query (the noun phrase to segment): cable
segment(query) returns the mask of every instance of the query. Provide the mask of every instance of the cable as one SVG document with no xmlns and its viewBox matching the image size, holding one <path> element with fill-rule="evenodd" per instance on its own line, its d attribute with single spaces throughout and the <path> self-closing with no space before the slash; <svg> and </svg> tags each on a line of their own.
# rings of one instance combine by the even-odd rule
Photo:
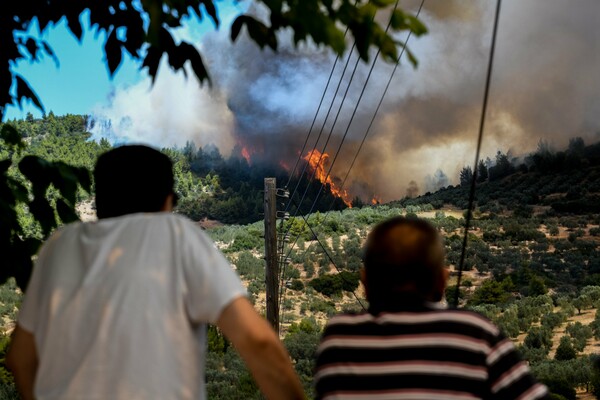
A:
<svg viewBox="0 0 600 400">
<path fill-rule="evenodd" d="M 287 189 L 301 159 L 311 134 L 315 123 L 319 113 L 332 78 L 336 66 L 338 62 L 340 57 L 337 55 L 328 78 L 327 83 L 322 95 L 310 127 L 302 148 L 295 163 L 294 167 L 289 175 L 288 180 L 284 187 L 286 189 Z M 347 27 L 344 33 L 344 38 L 345 38 L 349 29 Z"/>
<path fill-rule="evenodd" d="M 322 95 L 316 112 L 303 145 L 302 149 L 299 154 L 291 173 L 289 175 L 288 180 L 284 187 L 286 189 L 287 189 L 294 173 L 296 171 L 298 164 L 301 159 L 307 144 L 318 115 L 333 75 L 335 68 L 340 57 L 339 54 L 336 57 L 329 76 L 327 82 L 327 83 Z M 349 29 L 348 25 L 345 30 L 343 36 L 345 40 Z M 355 5 L 359 2 L 356 0 Z M 349 54 L 351 54 L 353 49 L 352 49 Z M 355 46 L 355 41 L 353 47 Z M 334 97 L 335 100 L 335 94 Z"/>
<path fill-rule="evenodd" d="M 360 59 L 360 57 L 358 57 L 355 64 L 349 81 L 339 107 L 331 130 L 321 152 L 317 165 L 318 166 L 321 161 L 326 148 L 333 133 L 333 129 L 338 118 L 346 98 Z M 311 151 L 311 156 L 315 151 L 329 116 L 344 76 L 350 59 L 351 53 L 348 58 L 338 84 L 335 94 L 324 121 L 315 145 Z M 298 204 L 302 204 L 310 187 L 310 183 L 313 181 L 316 174 L 316 167 L 311 176 L 307 182 L 307 186 Z M 294 193 L 295 193 L 306 170 L 308 163 L 305 163 L 302 174 L 297 183 Z M 296 204 L 296 209 L 292 218 L 296 218 L 300 210 L 300 205 Z M 292 194 L 288 203 L 288 205 L 284 211 L 286 213 L 293 200 L 293 194 Z M 284 236 L 288 234 L 291 228 L 284 233 Z M 316 201 L 311 206 L 311 210 L 313 209 Z M 294 243 L 294 246 L 298 239 L 297 236 Z M 290 251 L 284 259 L 289 257 Z M 351 49 L 354 50 L 355 46 L 354 44 Z"/>
<path fill-rule="evenodd" d="M 401 59 L 407 47 L 409 41 L 412 35 L 412 31 L 409 31 L 403 47 L 387 83 L 385 88 L 372 117 L 357 151 L 344 178 L 340 187 L 340 191 L 344 188 L 348 177 L 357 159 L 371 130 L 372 126 L 390 86 Z M 334 198 L 331 202 L 329 207 L 324 216 L 323 222 L 326 220 L 336 200 Z M 415 16 L 418 18 L 423 7 L 425 0 L 422 0 Z"/>
<path fill-rule="evenodd" d="M 313 236 L 320 246 L 329 260 L 336 270 L 340 273 L 342 272 L 335 262 L 327 249 L 323 244 L 307 220 L 306 216 L 302 215 L 304 222 L 311 232 Z M 358 297 L 354 291 L 351 292 L 364 311 L 367 312 L 367 309 L 362 302 Z M 350 284 L 343 276 L 339 276 L 347 283 Z"/>
<path fill-rule="evenodd" d="M 330 105 L 314 145 L 312 149 L 309 154 L 311 158 L 317 147 L 332 109 L 342 83 L 353 51 L 355 47 L 355 44 L 353 44 L 345 64 L 337 86 Z M 285 209 L 286 213 L 288 211 L 291 204 L 291 200 L 296 193 L 299 187 L 300 183 L 306 172 L 307 167 L 307 163 L 305 163 L 304 166 L 293 191 L 290 195 L 290 200 L 287 205 Z M 308 188 L 308 186 L 302 197 L 300 204 L 302 204 Z M 320 164 L 322 157 L 323 152 L 322 151 L 317 164 Z M 313 179 L 315 174 L 315 170 L 309 181 Z M 351 77 L 348 87 L 349 87 L 352 81 Z M 330 139 L 328 137 L 325 147 Z M 343 105 L 343 101 L 340 105 L 340 109 Z M 297 210 L 294 216 L 296 216 L 298 212 L 298 208 Z M 358 57 L 357 62 L 361 59 Z M 301 152 L 300 157 L 303 156 Z M 352 76 L 355 74 L 353 72 Z"/>
<path fill-rule="evenodd" d="M 474 168 L 470 187 L 468 207 L 465 222 L 465 230 L 463 240 L 457 280 L 454 303 L 454 308 L 458 307 L 460 287 L 466 252 L 470 222 L 472 218 L 472 210 L 474 202 L 477 174 L 477 167 L 479 160 L 485 122 L 493 65 L 497 35 L 497 30 L 499 22 L 499 18 L 501 7 L 501 0 L 497 1 L 490 52 L 489 56 L 482 110 L 479 129 Z"/>
<path fill-rule="evenodd" d="M 350 171 L 354 165 L 359 153 L 361 150 L 368 135 L 385 96 L 390 86 L 392 79 L 401 59 L 405 52 L 409 40 L 412 34 L 410 30 L 403 47 L 388 81 L 385 89 L 379 101 L 378 105 L 360 145 L 358 150 L 344 179 L 340 188 L 341 191 L 344 187 Z M 342 146 L 347 135 L 351 124 L 361 101 L 367 85 L 369 81 L 380 51 L 378 50 L 370 69 L 362 90 L 341 142 L 338 148 L 325 180 L 329 177 Z M 324 185 L 322 185 L 308 214 L 312 212 L 317 201 L 323 189 Z M 333 199 L 328 210 L 325 214 L 325 219 L 331 210 L 336 200 L 337 199 Z M 416 15 L 418 17 L 422 9 L 425 0 L 422 1 Z M 297 236 L 287 255 L 291 254 L 291 252 L 298 239 Z M 398 7 L 398 0 L 394 7 L 394 11 Z M 390 23 L 386 28 L 386 34 L 390 27 Z"/>
</svg>

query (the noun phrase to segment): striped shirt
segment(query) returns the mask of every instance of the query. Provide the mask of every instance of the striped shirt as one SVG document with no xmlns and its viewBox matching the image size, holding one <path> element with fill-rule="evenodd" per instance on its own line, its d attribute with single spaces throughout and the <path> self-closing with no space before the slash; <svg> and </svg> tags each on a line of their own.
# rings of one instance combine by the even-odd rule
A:
<svg viewBox="0 0 600 400">
<path fill-rule="evenodd" d="M 410 311 L 384 312 L 374 315 L 367 313 L 354 315 L 346 314 L 333 317 L 326 327 L 318 350 L 315 386 L 318 399 L 386 400 L 391 399 L 414 400 L 437 399 L 444 400 L 509 399 L 530 400 L 548 398 L 547 389 L 533 378 L 526 363 L 521 361 L 512 342 L 504 337 L 492 323 L 478 314 L 462 310 L 445 310 L 424 306 Z"/>
</svg>

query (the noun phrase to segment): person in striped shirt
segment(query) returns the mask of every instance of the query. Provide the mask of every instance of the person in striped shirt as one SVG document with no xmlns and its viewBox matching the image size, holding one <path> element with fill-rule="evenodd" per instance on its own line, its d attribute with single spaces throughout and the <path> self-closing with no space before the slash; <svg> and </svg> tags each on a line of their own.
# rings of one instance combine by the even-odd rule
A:
<svg viewBox="0 0 600 400">
<path fill-rule="evenodd" d="M 453 400 L 490 399 L 513 399 L 528 400 L 549 398 L 547 388 L 533 379 L 527 364 L 521 360 L 512 342 L 503 336 L 499 329 L 484 317 L 469 311 L 444 309 L 441 305 L 448 276 L 444 263 L 444 250 L 440 236 L 434 227 L 422 220 L 397 217 L 377 225 L 367 239 L 361 277 L 369 304 L 368 313 L 335 315 L 327 324 L 318 350 L 315 377 L 315 388 L 318 399 L 386 400 L 391 399 L 421 400 L 430 399 Z"/>
</svg>

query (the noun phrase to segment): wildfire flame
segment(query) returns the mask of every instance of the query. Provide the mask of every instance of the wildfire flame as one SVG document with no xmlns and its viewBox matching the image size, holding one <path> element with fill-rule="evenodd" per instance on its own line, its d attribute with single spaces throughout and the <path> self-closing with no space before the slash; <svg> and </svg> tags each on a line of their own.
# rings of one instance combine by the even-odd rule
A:
<svg viewBox="0 0 600 400">
<path fill-rule="evenodd" d="M 371 200 L 371 204 L 374 205 L 382 204 L 381 203 L 381 199 L 377 197 L 379 196 L 374 196 Z"/>
<path fill-rule="evenodd" d="M 328 177 L 325 165 L 330 156 L 326 153 L 321 154 L 318 150 L 314 150 L 302 158 L 307 161 L 317 179 L 324 184 L 328 184 L 333 195 L 341 199 L 348 207 L 352 208 L 350 196 L 346 190 L 338 188 L 329 175 Z"/>
<path fill-rule="evenodd" d="M 248 165 L 251 165 L 251 161 L 250 154 L 247 148 L 245 147 L 243 147 L 241 151 L 241 154 L 243 158 L 247 161 Z"/>
</svg>

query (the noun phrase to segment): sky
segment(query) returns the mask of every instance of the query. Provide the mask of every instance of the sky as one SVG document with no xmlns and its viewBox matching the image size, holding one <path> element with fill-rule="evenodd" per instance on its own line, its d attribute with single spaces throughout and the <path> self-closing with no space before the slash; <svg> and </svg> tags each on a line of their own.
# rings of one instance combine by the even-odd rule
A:
<svg viewBox="0 0 600 400">
<path fill-rule="evenodd" d="M 103 49 L 106 34 L 89 30 L 89 17 L 85 12 L 81 18 L 84 28 L 84 34 L 81 43 L 68 31 L 65 20 L 44 32 L 43 37 L 52 47 L 59 61 L 58 65 L 49 57 L 43 58 L 41 62 L 30 63 L 22 60 L 17 66 L 17 71 L 26 78 L 40 98 L 47 112 L 51 111 L 58 115 L 71 114 L 89 114 L 97 105 L 109 103 L 113 93 L 117 88 L 130 86 L 150 79 L 145 71 L 125 53 L 122 64 L 112 78 L 106 65 Z M 207 32 L 215 30 L 211 20 L 198 21 L 194 19 L 187 21 L 180 33 L 190 40 L 197 41 Z M 229 26 L 233 18 L 245 9 L 244 5 L 223 1 L 218 14 L 225 29 Z M 41 117 L 41 111 L 27 101 L 21 108 L 12 105 L 7 108 L 7 119 L 24 118 L 29 111 L 36 117 Z M 39 36 L 39 29 L 36 23 L 30 30 Z"/>
<path fill-rule="evenodd" d="M 220 13 L 225 22 L 217 33 L 210 24 L 188 23 L 177 35 L 194 43 L 201 49 L 214 85 L 210 88 L 163 66 L 153 87 L 135 63 L 126 60 L 112 81 L 102 60 L 102 37 L 96 38 L 88 32 L 81 46 L 60 25 L 47 35 L 62 62 L 58 70 L 50 59 L 39 65 L 19 65 L 19 71 L 33 84 L 49 112 L 90 114 L 95 122 L 91 130 L 95 138 L 107 137 L 115 142 L 132 141 L 162 146 L 183 145 L 189 140 L 200 146 L 216 144 L 224 155 L 235 154 L 245 146 L 253 159 L 294 165 L 312 121 L 317 112 L 316 128 L 308 143 L 311 149 L 322 126 L 323 135 L 315 148 L 333 154 L 343 142 L 332 176 L 340 182 L 346 173 L 392 71 L 392 65 L 379 61 L 361 99 L 370 65 L 360 62 L 351 81 L 349 72 L 342 77 L 343 59 L 334 70 L 333 85 L 326 93 L 324 105 L 333 103 L 331 116 L 325 120 L 326 108 L 316 109 L 335 59 L 331 51 L 309 44 L 293 47 L 289 32 L 281 32 L 279 53 L 260 49 L 244 36 L 232 45 L 226 23 L 241 11 L 223 0 Z M 430 30 L 428 35 L 410 40 L 409 45 L 420 61 L 417 69 L 402 61 L 346 186 L 352 194 L 368 199 L 374 195 L 385 201 L 403 197 L 414 180 L 421 194 L 458 181 L 459 170 L 473 162 L 483 94 L 495 2 L 484 0 L 426 0 L 420 17 Z M 572 136 L 581 136 L 588 144 L 600 140 L 600 3 L 596 0 L 503 0 L 482 156 L 493 158 L 498 150 L 520 158 L 535 150 L 540 139 L 561 150 Z M 260 18 L 266 17 L 262 7 L 242 2 L 249 12 Z M 402 0 L 401 6 L 415 14 L 420 0 Z M 25 111 L 9 110 L 9 117 L 24 117 Z M 347 54 L 351 71 L 356 56 Z M 341 92 L 333 92 L 341 77 Z M 349 82 L 348 92 L 342 105 L 343 93 Z M 351 112 L 358 103 L 354 119 Z M 404 32 L 397 39 L 405 40 Z M 324 145 L 330 131 L 331 139 Z M 340 106 L 339 118 L 334 118 Z"/>
</svg>

